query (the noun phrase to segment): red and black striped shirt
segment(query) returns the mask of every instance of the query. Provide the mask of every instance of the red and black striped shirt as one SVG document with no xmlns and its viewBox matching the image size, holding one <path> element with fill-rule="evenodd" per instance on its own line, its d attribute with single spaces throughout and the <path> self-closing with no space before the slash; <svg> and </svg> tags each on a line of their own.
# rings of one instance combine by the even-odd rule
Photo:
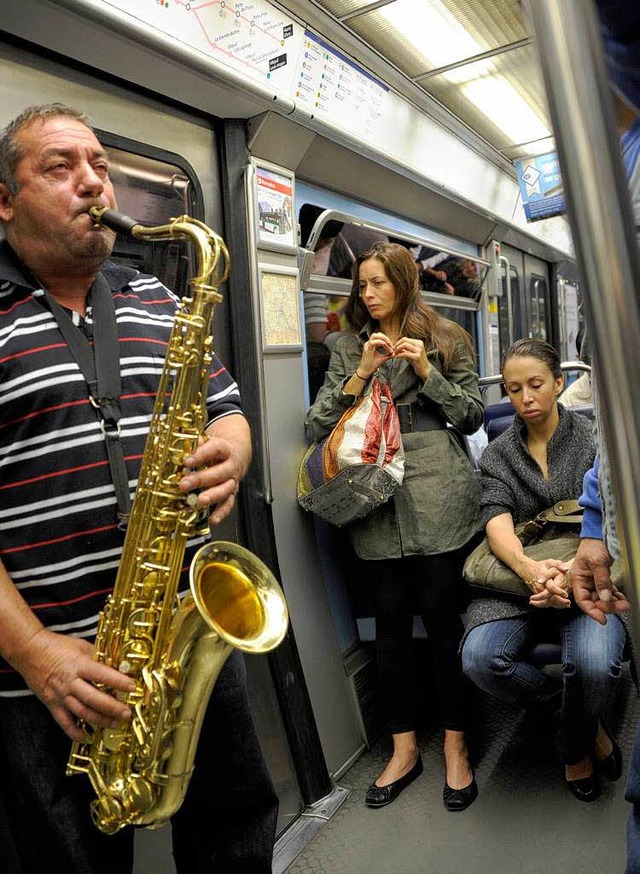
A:
<svg viewBox="0 0 640 874">
<path fill-rule="evenodd" d="M 89 400 L 87 384 L 61 334 L 41 289 L 33 287 L 6 241 L 0 242 L 0 557 L 17 588 L 44 626 L 52 631 L 92 639 L 96 634 L 98 615 L 114 583 L 124 536 L 117 526 L 117 503 L 98 413 Z M 140 463 L 178 299 L 157 278 L 106 261 L 102 271 L 113 294 L 117 322 L 122 389 L 120 430 L 131 492 L 135 490 Z M 241 410 L 238 387 L 219 360 L 213 357 L 207 403 L 210 421 Z M 21 676 L 0 659 L 0 695 L 27 694 Z M 90 338 L 93 327 L 90 300 L 85 318 L 73 316 Z M 189 542 L 185 565 L 203 538 Z"/>
</svg>

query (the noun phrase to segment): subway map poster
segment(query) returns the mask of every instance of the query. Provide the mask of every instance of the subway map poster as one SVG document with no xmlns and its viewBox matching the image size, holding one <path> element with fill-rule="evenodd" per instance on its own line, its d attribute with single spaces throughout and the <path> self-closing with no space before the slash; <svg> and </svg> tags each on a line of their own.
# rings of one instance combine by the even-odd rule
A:
<svg viewBox="0 0 640 874">
<path fill-rule="evenodd" d="M 190 49 L 259 83 L 283 96 L 291 95 L 297 70 L 297 56 L 302 44 L 303 29 L 283 12 L 263 0 L 103 0 L 104 5 L 119 10 L 142 24 L 146 28 L 153 28 L 171 37 Z"/>
</svg>

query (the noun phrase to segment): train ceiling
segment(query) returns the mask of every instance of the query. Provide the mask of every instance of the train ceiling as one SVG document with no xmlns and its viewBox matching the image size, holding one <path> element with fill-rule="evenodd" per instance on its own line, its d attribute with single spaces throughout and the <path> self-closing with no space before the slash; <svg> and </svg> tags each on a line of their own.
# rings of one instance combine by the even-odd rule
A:
<svg viewBox="0 0 640 874">
<path fill-rule="evenodd" d="M 403 75 L 414 86 L 443 107 L 510 161 L 520 157 L 550 152 L 555 148 L 536 48 L 521 0 L 365 0 L 283 0 L 292 11 L 312 5 L 326 11 L 352 45 L 354 36 Z"/>
</svg>

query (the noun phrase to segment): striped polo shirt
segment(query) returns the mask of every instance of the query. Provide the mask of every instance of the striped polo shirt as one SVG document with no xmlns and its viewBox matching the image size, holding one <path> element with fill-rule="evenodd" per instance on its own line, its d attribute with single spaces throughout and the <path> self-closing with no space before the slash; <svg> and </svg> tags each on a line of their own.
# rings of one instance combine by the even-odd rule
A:
<svg viewBox="0 0 640 874">
<path fill-rule="evenodd" d="M 90 402 L 86 381 L 62 336 L 42 290 L 33 286 L 7 242 L 0 242 L 0 557 L 15 585 L 44 626 L 50 630 L 92 640 L 96 634 L 99 612 L 113 586 L 125 536 L 117 527 L 117 503 L 98 413 Z M 130 489 L 133 495 L 178 299 L 157 278 L 107 261 L 101 270 L 113 294 L 116 313 L 122 386 L 120 427 Z M 211 366 L 207 406 L 210 421 L 241 411 L 238 386 L 215 356 Z M 0 659 L 0 695 L 28 694 L 25 684 L 18 673 Z M 91 340 L 93 327 L 90 298 L 85 319 L 74 313 L 73 319 Z M 188 543 L 181 583 L 184 590 L 190 557 L 204 539 L 196 537 Z"/>
</svg>

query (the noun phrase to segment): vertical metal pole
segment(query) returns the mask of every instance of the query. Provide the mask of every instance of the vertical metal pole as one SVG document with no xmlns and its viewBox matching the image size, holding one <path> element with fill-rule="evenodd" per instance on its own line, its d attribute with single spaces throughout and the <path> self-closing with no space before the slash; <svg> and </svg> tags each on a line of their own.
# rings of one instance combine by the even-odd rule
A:
<svg viewBox="0 0 640 874">
<path fill-rule="evenodd" d="M 631 571 L 631 598 L 636 631 L 640 629 L 640 316 L 640 278 L 636 242 L 615 119 L 613 93 L 609 82 L 596 11 L 592 0 L 528 0 L 553 123 L 584 298 L 587 327 L 591 337 L 598 388 L 600 424 L 609 453 L 621 545 Z"/>
</svg>

